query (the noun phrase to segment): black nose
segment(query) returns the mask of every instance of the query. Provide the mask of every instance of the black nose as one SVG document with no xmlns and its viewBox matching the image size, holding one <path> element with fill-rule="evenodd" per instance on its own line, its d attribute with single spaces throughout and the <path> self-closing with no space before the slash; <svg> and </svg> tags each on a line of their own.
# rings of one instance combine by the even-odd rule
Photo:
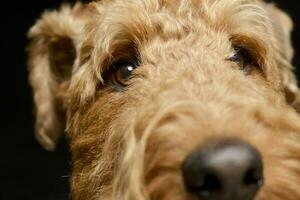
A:
<svg viewBox="0 0 300 200">
<path fill-rule="evenodd" d="M 259 189 L 263 184 L 263 166 L 260 153 L 253 147 L 249 144 L 239 140 L 228 140 L 224 141 L 218 142 L 201 147 L 189 155 L 184 162 L 182 167 L 184 180 L 187 190 L 197 196 L 199 200 L 253 200 Z"/>
</svg>

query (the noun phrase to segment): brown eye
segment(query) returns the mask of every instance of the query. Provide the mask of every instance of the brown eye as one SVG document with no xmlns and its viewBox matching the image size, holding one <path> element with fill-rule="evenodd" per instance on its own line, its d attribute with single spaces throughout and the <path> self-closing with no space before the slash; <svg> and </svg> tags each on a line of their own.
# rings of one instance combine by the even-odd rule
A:
<svg viewBox="0 0 300 200">
<path fill-rule="evenodd" d="M 133 71 L 137 68 L 137 64 L 127 61 L 122 61 L 118 62 L 112 66 L 112 71 L 110 75 L 110 82 L 113 86 L 122 87 L 126 87 L 128 84 L 128 82 L 132 75 Z"/>
<path fill-rule="evenodd" d="M 251 71 L 253 67 L 257 66 L 257 64 L 255 63 L 253 58 L 251 54 L 247 49 L 240 47 L 236 47 L 235 46 L 233 55 L 228 58 L 228 60 L 236 63 L 237 64 L 238 64 L 240 70 L 244 71 L 247 74 L 249 74 Z"/>
</svg>

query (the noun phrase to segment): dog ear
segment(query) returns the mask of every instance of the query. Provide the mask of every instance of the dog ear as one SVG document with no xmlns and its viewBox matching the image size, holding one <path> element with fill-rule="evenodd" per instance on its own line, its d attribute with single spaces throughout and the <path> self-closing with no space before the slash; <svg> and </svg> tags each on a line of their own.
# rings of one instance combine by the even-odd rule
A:
<svg viewBox="0 0 300 200">
<path fill-rule="evenodd" d="M 284 12 L 279 9 L 273 4 L 266 4 L 266 8 L 272 20 L 276 36 L 276 40 L 278 41 L 279 47 L 279 54 L 277 60 L 281 73 L 281 78 L 283 83 L 286 96 L 287 102 L 295 108 L 300 113 L 300 91 L 297 84 L 297 80 L 294 72 L 294 68 L 291 63 L 294 55 L 293 49 L 291 41 L 291 32 L 293 28 L 293 23 L 289 16 Z"/>
<path fill-rule="evenodd" d="M 28 62 L 29 68 L 29 78 L 33 93 L 35 106 L 36 120 L 36 137 L 45 149 L 50 150 L 54 150 L 55 146 L 65 129 L 65 121 L 66 109 L 68 102 L 68 94 L 67 92 L 72 73 L 73 67 L 77 52 L 76 47 L 79 42 L 79 37 L 82 26 L 82 17 L 80 16 L 83 9 L 82 5 L 78 3 L 72 7 L 65 5 L 58 11 L 46 11 L 30 30 L 28 35 L 31 41 L 29 48 L 29 58 Z"/>
</svg>

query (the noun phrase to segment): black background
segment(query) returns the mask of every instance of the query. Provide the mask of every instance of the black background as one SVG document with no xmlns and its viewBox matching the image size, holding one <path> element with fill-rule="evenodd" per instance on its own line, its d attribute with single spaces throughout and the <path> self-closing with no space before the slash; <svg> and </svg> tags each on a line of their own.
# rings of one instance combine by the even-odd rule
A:
<svg viewBox="0 0 300 200">
<path fill-rule="evenodd" d="M 25 48 L 28 43 L 26 36 L 26 32 L 42 12 L 46 9 L 56 8 L 63 2 L 60 0 L 21 0 L 19 1 L 12 0 L 2 3 L 0 15 L 1 51 L 0 69 L 1 77 L 1 110 L 0 114 L 1 118 L 0 135 L 0 200 L 66 200 L 69 196 L 68 180 L 70 168 L 70 155 L 68 151 L 66 140 L 61 141 L 56 151 L 51 153 L 43 150 L 34 138 L 34 118 L 32 114 L 32 106 L 31 91 L 29 87 L 27 79 L 26 58 Z M 295 0 L 277 0 L 278 4 L 291 15 L 295 22 L 295 30 L 293 33 L 294 46 L 296 50 L 295 65 L 300 65 L 300 47 L 300 3 Z"/>
</svg>

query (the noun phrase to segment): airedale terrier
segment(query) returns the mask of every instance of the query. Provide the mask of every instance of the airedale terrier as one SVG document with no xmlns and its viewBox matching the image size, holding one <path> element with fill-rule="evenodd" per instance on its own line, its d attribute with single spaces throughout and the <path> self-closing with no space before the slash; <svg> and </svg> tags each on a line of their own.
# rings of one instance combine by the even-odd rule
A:
<svg viewBox="0 0 300 200">
<path fill-rule="evenodd" d="M 71 195 L 74 200 L 239 200 L 300 200 L 300 143 L 299 92 L 291 63 L 293 52 L 290 41 L 291 21 L 287 15 L 272 4 L 257 0 L 100 0 L 85 5 L 78 3 L 73 6 L 64 5 L 59 11 L 47 11 L 30 30 L 29 64 L 30 80 L 33 89 L 37 120 L 36 124 L 37 138 L 46 149 L 53 150 L 58 139 L 66 129 L 73 158 L 73 170 L 71 180 Z"/>
</svg>

